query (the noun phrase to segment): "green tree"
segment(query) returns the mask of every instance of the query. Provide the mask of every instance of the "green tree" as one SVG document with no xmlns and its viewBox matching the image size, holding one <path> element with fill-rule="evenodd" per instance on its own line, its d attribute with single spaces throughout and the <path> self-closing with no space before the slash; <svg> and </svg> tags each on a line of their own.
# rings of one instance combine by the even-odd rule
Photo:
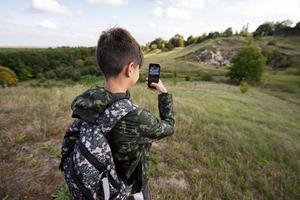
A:
<svg viewBox="0 0 300 200">
<path fill-rule="evenodd" d="M 16 85 L 18 81 L 18 79 L 15 73 L 10 69 L 6 67 L 0 66 L 0 85 L 5 86 L 5 85 L 9 86 Z"/>
<path fill-rule="evenodd" d="M 151 50 L 153 50 L 157 49 L 157 44 L 151 44 L 150 47 Z"/>
<path fill-rule="evenodd" d="M 197 42 L 197 38 L 192 35 L 191 35 L 187 38 L 186 45 L 187 46 Z"/>
<path fill-rule="evenodd" d="M 178 34 L 177 34 L 169 40 L 166 46 L 169 49 L 171 49 L 175 47 L 184 47 L 184 37 L 182 35 Z"/>
<path fill-rule="evenodd" d="M 233 31 L 231 27 L 230 27 L 226 29 L 223 34 L 224 37 L 231 37 L 233 35 Z"/>
<path fill-rule="evenodd" d="M 85 61 L 81 59 L 77 59 L 74 63 L 74 66 L 79 68 L 84 66 L 85 65 Z"/>
<path fill-rule="evenodd" d="M 239 34 L 240 36 L 245 37 L 249 37 L 251 35 L 249 31 L 248 30 L 248 24 L 247 24 L 243 26 Z"/>
<path fill-rule="evenodd" d="M 284 21 L 279 21 L 274 24 L 274 28 L 275 30 L 273 31 L 280 31 L 280 30 L 291 26 L 292 25 L 292 21 L 290 20 L 282 20 Z"/>
<path fill-rule="evenodd" d="M 203 33 L 202 35 L 198 37 L 196 43 L 200 43 L 206 40 L 207 38 L 208 40 L 208 37 L 206 33 Z"/>
<path fill-rule="evenodd" d="M 232 62 L 233 63 L 228 74 L 228 75 L 232 81 L 239 84 L 242 81 L 255 82 L 260 81 L 263 72 L 265 68 L 266 63 L 266 59 L 259 51 L 255 45 L 251 44 L 250 44 L 239 52 L 233 59 Z"/>
<path fill-rule="evenodd" d="M 273 35 L 274 31 L 274 24 L 271 22 L 265 22 L 265 23 L 261 25 L 254 31 L 253 35 L 254 37 L 259 36 L 268 36 Z"/>
<path fill-rule="evenodd" d="M 166 41 L 161 38 L 157 38 L 150 43 L 150 48 L 154 43 L 158 49 L 162 49 L 165 48 L 167 41 Z"/>
</svg>

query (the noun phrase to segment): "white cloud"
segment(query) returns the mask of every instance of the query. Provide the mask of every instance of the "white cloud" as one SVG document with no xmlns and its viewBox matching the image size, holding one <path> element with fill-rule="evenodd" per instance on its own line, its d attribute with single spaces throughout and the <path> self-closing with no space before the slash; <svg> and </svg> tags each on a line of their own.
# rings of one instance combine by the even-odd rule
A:
<svg viewBox="0 0 300 200">
<path fill-rule="evenodd" d="M 80 16 L 84 16 L 85 14 L 85 12 L 81 10 L 77 10 L 75 13 L 75 15 Z"/>
<path fill-rule="evenodd" d="M 159 6 L 153 9 L 153 15 L 157 17 L 161 17 L 166 16 L 169 18 L 178 19 L 184 19 L 186 20 L 191 19 L 193 11 L 205 8 L 208 4 L 218 2 L 218 0 L 169 0 L 167 1 L 168 5 L 166 8 L 161 8 L 163 7 Z M 156 3 L 158 4 L 162 4 L 161 0 L 160 3 Z"/>
<path fill-rule="evenodd" d="M 37 26 L 44 28 L 51 29 L 59 29 L 58 25 L 57 25 L 53 22 L 50 20 L 44 20 L 44 21 L 37 23 Z"/>
<path fill-rule="evenodd" d="M 189 19 L 191 18 L 191 14 L 192 10 L 183 8 L 179 8 L 170 6 L 166 9 L 166 13 L 169 18 L 178 19 Z"/>
<path fill-rule="evenodd" d="M 127 0 L 87 0 L 87 2 L 94 4 L 101 4 L 116 5 L 122 5 L 127 3 L 129 1 Z"/>
<path fill-rule="evenodd" d="M 43 12 L 47 12 L 59 14 L 71 16 L 73 14 L 71 10 L 64 6 L 63 6 L 60 4 L 55 0 L 32 0 L 32 2 L 30 10 L 34 11 Z"/>
<path fill-rule="evenodd" d="M 169 0 L 172 6 L 180 8 L 187 8 L 191 9 L 202 8 L 204 7 L 207 1 L 208 0 Z"/>
<path fill-rule="evenodd" d="M 153 22 L 148 22 L 148 26 L 149 24 L 150 28 L 155 29 L 157 28 L 157 24 Z"/>
<path fill-rule="evenodd" d="M 163 13 L 163 9 L 161 7 L 157 7 L 153 9 L 153 15 L 157 17 L 161 17 Z"/>
<path fill-rule="evenodd" d="M 163 1 L 159 0 L 154 1 L 157 3 L 155 4 L 162 5 L 163 3 Z"/>
<path fill-rule="evenodd" d="M 238 13 L 244 15 L 260 17 L 277 16 L 279 16 L 289 18 L 300 18 L 300 1 L 298 0 L 263 0 L 265 1 L 257 0 L 244 0 L 236 3 L 232 5 L 225 7 L 224 10 L 225 12 L 234 13 Z"/>
</svg>

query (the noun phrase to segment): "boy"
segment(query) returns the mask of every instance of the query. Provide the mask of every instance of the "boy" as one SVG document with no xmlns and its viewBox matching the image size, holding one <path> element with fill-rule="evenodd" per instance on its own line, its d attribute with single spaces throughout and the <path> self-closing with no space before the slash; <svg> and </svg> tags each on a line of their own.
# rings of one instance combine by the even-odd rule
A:
<svg viewBox="0 0 300 200">
<path fill-rule="evenodd" d="M 158 83 L 150 84 L 155 87 L 158 94 L 158 103 L 160 116 L 159 120 L 148 111 L 138 106 L 121 118 L 106 136 L 108 142 L 110 146 L 113 158 L 118 176 L 128 184 L 132 186 L 131 194 L 137 193 L 142 191 L 144 199 L 151 199 L 151 195 L 148 184 L 149 166 L 149 153 L 152 141 L 156 139 L 160 139 L 173 134 L 174 130 L 174 123 L 172 95 L 168 93 L 160 79 Z M 90 89 L 74 99 L 71 106 L 73 112 L 71 116 L 85 122 L 94 123 L 104 110 L 117 100 L 130 98 L 130 89 L 135 85 L 139 78 L 139 70 L 143 63 L 143 53 L 138 43 L 127 30 L 120 28 L 112 28 L 101 33 L 96 50 L 97 63 L 105 76 L 105 86 Z M 68 142 L 65 138 L 62 150 L 62 154 L 64 157 L 64 146 L 68 146 Z M 133 200 L 133 197 L 128 198 Z"/>
</svg>

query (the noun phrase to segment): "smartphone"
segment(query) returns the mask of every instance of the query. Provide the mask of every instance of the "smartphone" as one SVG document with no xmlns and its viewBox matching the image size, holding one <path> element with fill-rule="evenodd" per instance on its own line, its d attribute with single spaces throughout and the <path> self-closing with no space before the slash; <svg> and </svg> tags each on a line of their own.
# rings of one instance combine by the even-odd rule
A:
<svg viewBox="0 0 300 200">
<path fill-rule="evenodd" d="M 159 82 L 160 70 L 160 65 L 158 64 L 151 63 L 149 64 L 148 77 L 148 87 L 154 89 L 155 89 L 155 87 L 150 85 L 152 82 L 158 83 Z"/>
</svg>

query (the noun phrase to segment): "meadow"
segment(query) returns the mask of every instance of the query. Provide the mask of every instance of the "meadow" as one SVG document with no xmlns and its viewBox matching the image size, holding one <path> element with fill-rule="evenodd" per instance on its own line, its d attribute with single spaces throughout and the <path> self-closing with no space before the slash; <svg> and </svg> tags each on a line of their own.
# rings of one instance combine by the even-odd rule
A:
<svg viewBox="0 0 300 200">
<path fill-rule="evenodd" d="M 180 56 L 196 50 L 199 46 L 191 46 L 184 48 L 177 48 L 169 52 L 153 52 L 146 54 L 146 61 L 141 73 L 141 81 L 131 90 L 131 97 L 135 103 L 149 110 L 158 116 L 157 99 L 157 94 L 147 89 L 144 81 L 148 63 L 155 62 L 162 63 L 162 78 L 169 92 L 173 94 L 175 117 L 175 131 L 172 136 L 153 143 L 150 160 L 150 185 L 154 199 L 299 199 L 300 193 L 300 84 L 299 75 L 295 75 L 293 67 L 288 71 L 266 72 L 261 83 L 250 87 L 249 91 L 245 94 L 241 93 L 239 86 L 228 84 L 225 80 L 226 68 L 219 69 L 183 60 L 175 60 Z M 62 174 L 58 169 L 61 142 L 64 134 L 72 120 L 70 104 L 75 97 L 94 85 L 103 85 L 103 78 L 87 76 L 79 82 L 50 80 L 34 80 L 22 82 L 16 87 L 0 89 L 0 195 L 1 199 L 68 199 L 68 193 Z M 205 74 L 211 74 L 211 81 L 202 81 Z"/>
</svg>

